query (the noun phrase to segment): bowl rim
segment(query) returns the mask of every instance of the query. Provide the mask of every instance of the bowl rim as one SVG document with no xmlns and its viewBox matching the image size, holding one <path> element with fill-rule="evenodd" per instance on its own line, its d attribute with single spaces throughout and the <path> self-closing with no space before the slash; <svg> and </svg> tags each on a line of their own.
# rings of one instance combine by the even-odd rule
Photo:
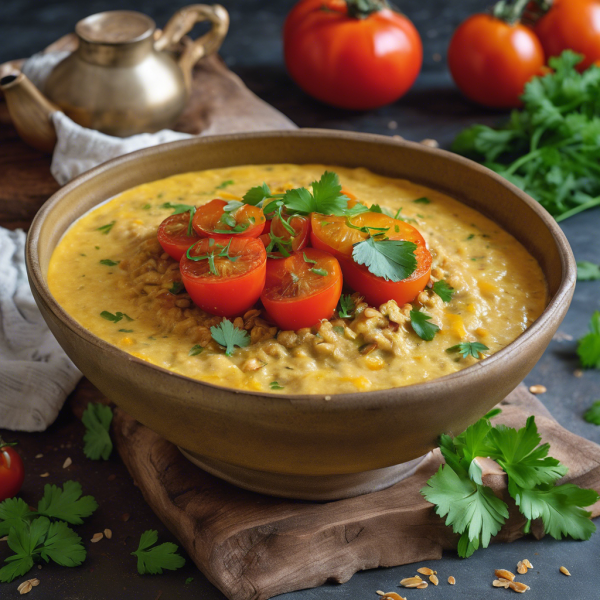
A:
<svg viewBox="0 0 600 600">
<path fill-rule="evenodd" d="M 562 304 L 569 299 L 576 282 L 576 263 L 566 236 L 552 216 L 536 201 L 522 190 L 487 167 L 452 152 L 405 140 L 377 134 L 336 130 L 303 128 L 294 130 L 278 130 L 195 137 L 141 149 L 109 160 L 76 177 L 52 195 L 42 206 L 33 219 L 26 241 L 26 264 L 31 283 L 54 315 L 77 336 L 101 349 L 128 361 L 136 363 L 139 367 L 161 372 L 184 383 L 204 386 L 226 393 L 256 397 L 288 403 L 292 399 L 295 405 L 310 403 L 316 406 L 315 401 L 320 398 L 327 400 L 335 398 L 335 402 L 327 402 L 327 406 L 350 408 L 364 405 L 373 408 L 401 400 L 412 392 L 420 395 L 435 395 L 443 392 L 445 386 L 457 379 L 473 379 L 492 369 L 508 355 L 516 352 L 543 331 L 548 321 L 561 310 Z M 480 172 L 508 189 L 532 210 L 549 230 L 559 251 L 562 273 L 559 287 L 535 322 L 503 349 L 466 368 L 434 379 L 394 388 L 346 393 L 293 394 L 251 391 L 215 384 L 183 375 L 136 357 L 105 341 L 88 330 L 67 313 L 53 296 L 41 269 L 38 250 L 39 234 L 46 216 L 75 188 L 118 165 L 133 163 L 174 148 L 253 139 L 261 140 L 286 137 L 326 138 L 340 141 L 349 140 L 397 147 L 402 146 L 426 155 L 431 154 Z"/>
</svg>

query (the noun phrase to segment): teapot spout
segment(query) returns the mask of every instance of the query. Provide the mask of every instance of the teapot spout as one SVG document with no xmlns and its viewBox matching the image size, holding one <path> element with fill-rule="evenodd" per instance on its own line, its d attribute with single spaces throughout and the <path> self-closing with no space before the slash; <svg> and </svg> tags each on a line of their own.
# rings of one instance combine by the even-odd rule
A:
<svg viewBox="0 0 600 600">
<path fill-rule="evenodd" d="M 57 140 L 56 132 L 51 120 L 51 115 L 60 109 L 46 98 L 23 73 L 16 71 L 0 78 L 0 88 L 3 92 L 12 121 L 20 137 L 29 145 L 44 152 L 52 153 Z"/>
</svg>

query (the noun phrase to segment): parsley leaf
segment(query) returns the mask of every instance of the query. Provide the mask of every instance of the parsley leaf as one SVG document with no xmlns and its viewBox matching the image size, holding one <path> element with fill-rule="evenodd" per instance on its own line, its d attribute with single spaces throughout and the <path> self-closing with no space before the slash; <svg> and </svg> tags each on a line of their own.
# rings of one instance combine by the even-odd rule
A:
<svg viewBox="0 0 600 600">
<path fill-rule="evenodd" d="M 44 494 L 38 505 L 38 513 L 44 516 L 62 520 L 72 524 L 83 524 L 82 518 L 90 516 L 99 506 L 92 496 L 87 496 L 81 497 L 82 493 L 81 485 L 77 482 L 73 481 L 68 481 L 64 483 L 62 490 L 55 485 L 46 484 L 44 488 Z"/>
<path fill-rule="evenodd" d="M 402 240 L 384 240 L 378 241 L 370 237 L 365 240 L 354 245 L 352 255 L 355 262 L 361 265 L 365 265 L 371 273 L 388 281 L 398 282 L 404 280 L 414 272 L 417 266 L 417 260 L 414 253 L 417 247 L 415 243 Z"/>
<path fill-rule="evenodd" d="M 272 195 L 269 187 L 264 181 L 262 185 L 253 187 L 244 194 L 243 199 L 244 203 L 256 206 L 265 200 L 272 198 Z"/>
<path fill-rule="evenodd" d="M 40 553 L 41 557 L 48 562 L 50 559 L 62 566 L 69 567 L 79 566 L 86 559 L 86 551 L 81 543 L 81 539 L 65 522 L 59 521 L 51 523 L 48 529 L 45 541 Z"/>
<path fill-rule="evenodd" d="M 109 321 L 116 323 L 120 321 L 124 318 L 128 321 L 133 321 L 134 319 L 130 317 L 126 314 L 121 312 L 117 312 L 113 314 L 107 311 L 102 311 L 100 314 L 101 317 Z"/>
<path fill-rule="evenodd" d="M 355 308 L 355 304 L 353 299 L 350 294 L 342 294 L 340 298 L 339 303 L 337 308 L 338 316 L 341 318 L 352 318 Z"/>
<path fill-rule="evenodd" d="M 237 328 L 228 319 L 224 319 L 219 325 L 211 327 L 211 334 L 213 339 L 220 345 L 226 348 L 226 356 L 232 356 L 235 346 L 242 347 L 247 347 L 250 343 L 250 337 L 247 331 Z"/>
<path fill-rule="evenodd" d="M 0 537 L 7 535 L 9 532 L 10 528 L 14 526 L 16 522 L 22 522 L 34 517 L 35 513 L 30 510 L 28 505 L 21 498 L 9 498 L 0 503 Z"/>
<path fill-rule="evenodd" d="M 595 311 L 591 319 L 589 326 L 591 332 L 586 335 L 578 341 L 578 345 L 577 352 L 583 367 L 594 367 L 600 370 L 600 311 Z"/>
<path fill-rule="evenodd" d="M 342 193 L 342 188 L 337 174 L 333 172 L 325 171 L 319 180 L 312 182 L 312 194 L 307 188 L 298 188 L 287 191 L 283 197 L 283 202 L 288 213 L 292 213 L 305 215 L 315 212 L 323 214 L 332 214 L 341 215 L 347 208 L 349 198 Z"/>
<path fill-rule="evenodd" d="M 108 460 L 113 447 L 109 432 L 113 416 L 112 411 L 110 407 L 100 403 L 89 403 L 82 417 L 82 422 L 86 429 L 84 436 L 84 453 L 86 457 L 95 460 L 103 459 Z"/>
<path fill-rule="evenodd" d="M 174 212 L 171 214 L 174 215 L 181 214 L 190 211 L 195 210 L 195 207 L 193 205 L 183 204 L 174 204 L 167 202 L 159 206 L 159 208 L 164 209 L 172 209 Z"/>
<path fill-rule="evenodd" d="M 118 265 L 120 261 L 115 261 L 108 259 L 103 259 L 99 261 L 101 263 L 100 264 L 108 266 L 114 266 Z"/>
<path fill-rule="evenodd" d="M 172 543 L 166 542 L 154 547 L 158 539 L 158 532 L 155 530 L 147 530 L 141 536 L 138 549 L 130 554 L 137 556 L 137 569 L 140 574 L 162 574 L 163 569 L 170 570 L 176 570 L 184 566 L 186 560 L 177 553 L 178 546 Z"/>
<path fill-rule="evenodd" d="M 433 323 L 430 323 L 431 316 L 427 315 L 427 314 L 413 309 L 410 312 L 411 325 L 416 334 L 422 339 L 426 341 L 431 341 L 440 328 Z"/>
<path fill-rule="evenodd" d="M 584 418 L 587 422 L 597 425 L 600 425 L 600 400 L 595 402 L 594 402 L 588 411 L 585 413 Z"/>
<path fill-rule="evenodd" d="M 110 223 L 97 228 L 97 231 L 99 231 L 103 234 L 108 235 L 116 222 L 117 221 L 113 221 Z"/>
<path fill-rule="evenodd" d="M 587 261 L 578 261 L 577 264 L 577 281 L 585 281 L 600 280 L 600 265 Z"/>
<path fill-rule="evenodd" d="M 483 344 L 478 342 L 463 342 L 451 347 L 450 347 L 445 351 L 450 352 L 457 352 L 461 353 L 463 358 L 467 358 L 468 356 L 472 356 L 477 359 L 480 359 L 483 353 L 489 350 L 489 348 Z"/>
<path fill-rule="evenodd" d="M 449 303 L 452 299 L 455 289 L 448 284 L 445 280 L 441 280 L 433 283 L 432 289 L 445 303 Z"/>
</svg>

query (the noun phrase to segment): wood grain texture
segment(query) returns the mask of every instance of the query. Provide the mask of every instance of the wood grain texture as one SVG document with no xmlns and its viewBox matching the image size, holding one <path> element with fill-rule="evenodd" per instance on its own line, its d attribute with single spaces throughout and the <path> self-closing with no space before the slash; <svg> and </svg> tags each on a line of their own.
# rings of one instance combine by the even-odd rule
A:
<svg viewBox="0 0 600 600">
<path fill-rule="evenodd" d="M 118 451 L 149 505 L 180 541 L 199 568 L 227 597 L 233 600 L 263 600 L 285 592 L 317 586 L 329 581 L 345 582 L 358 570 L 392 566 L 441 558 L 443 550 L 456 548 L 457 538 L 418 492 L 443 461 L 438 451 L 431 453 L 413 476 L 385 490 L 356 498 L 321 504 L 272 498 L 238 489 L 203 472 L 186 461 L 176 447 L 117 409 L 114 422 L 114 437 Z M 551 443 L 553 455 L 570 468 L 565 480 L 600 491 L 600 446 L 574 435 L 558 425 L 536 398 L 520 387 L 502 403 L 503 413 L 495 421 L 521 428 L 530 414 L 534 414 L 543 440 Z M 507 494 L 505 477 L 491 472 L 484 474 L 484 481 L 509 504 L 510 518 L 495 541 L 512 541 L 521 537 L 524 520 Z M 537 538 L 544 534 L 537 523 L 533 530 Z M 592 507 L 594 516 L 600 515 L 599 503 Z"/>
</svg>

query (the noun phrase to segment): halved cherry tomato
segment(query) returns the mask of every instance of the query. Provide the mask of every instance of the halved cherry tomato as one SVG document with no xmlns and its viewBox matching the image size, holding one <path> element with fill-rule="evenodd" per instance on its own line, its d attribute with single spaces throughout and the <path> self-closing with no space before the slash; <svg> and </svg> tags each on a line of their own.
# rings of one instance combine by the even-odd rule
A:
<svg viewBox="0 0 600 600">
<path fill-rule="evenodd" d="M 293 216 L 289 219 L 285 212 L 282 215 L 283 217 L 295 232 L 293 235 L 286 229 L 279 216 L 275 216 L 271 222 L 271 232 L 276 236 L 285 240 L 292 240 L 290 251 L 297 251 L 307 246 L 309 240 L 310 230 L 310 218 L 303 216 Z"/>
<path fill-rule="evenodd" d="M 339 300 L 342 289 L 342 275 L 338 261 L 331 254 L 311 248 L 306 248 L 302 251 L 295 252 L 289 257 L 281 259 L 271 259 L 267 261 L 267 274 L 265 286 L 260 298 L 268 313 L 282 330 L 295 330 L 316 325 L 322 320 L 331 318 Z"/>
<path fill-rule="evenodd" d="M 189 211 L 184 213 L 171 215 L 164 220 L 159 226 L 157 237 L 164 251 L 167 253 L 178 262 L 190 246 L 197 242 L 200 238 L 192 227 L 190 235 L 188 235 L 190 216 Z"/>
<path fill-rule="evenodd" d="M 265 284 L 266 262 L 266 252 L 262 243 L 254 238 L 230 238 L 226 240 L 211 238 L 202 238 L 181 258 L 180 269 L 184 286 L 194 303 L 207 312 L 215 315 L 229 317 L 244 313 L 258 300 Z"/>
<path fill-rule="evenodd" d="M 197 208 L 193 221 L 193 227 L 199 236 L 217 239 L 226 240 L 233 236 L 237 237 L 252 238 L 259 237 L 263 232 L 266 220 L 262 209 L 246 204 L 234 211 L 226 212 L 223 208 L 229 203 L 220 199 L 215 199 Z M 233 220 L 228 224 L 229 219 Z"/>
<path fill-rule="evenodd" d="M 351 219 L 351 223 L 357 227 L 386 228 L 385 234 L 389 239 L 411 241 L 417 245 L 415 252 L 417 260 L 417 269 L 407 278 L 398 282 L 387 281 L 371 273 L 365 266 L 356 264 L 352 258 L 353 245 L 367 239 L 369 234 L 347 226 L 345 217 L 326 216 L 314 213 L 311 216 L 311 240 L 314 247 L 330 252 L 338 258 L 344 277 L 345 284 L 365 297 L 370 304 L 378 306 L 392 299 L 400 306 L 412 301 L 426 286 L 430 277 L 432 259 L 424 239 L 417 229 L 407 223 L 380 213 L 366 212 Z M 376 234 L 381 229 L 371 229 L 371 234 Z"/>
<path fill-rule="evenodd" d="M 6 445 L 0 437 L 0 501 L 14 497 L 21 489 L 24 479 L 24 469 L 22 460 L 20 456 L 11 445 Z"/>
</svg>

